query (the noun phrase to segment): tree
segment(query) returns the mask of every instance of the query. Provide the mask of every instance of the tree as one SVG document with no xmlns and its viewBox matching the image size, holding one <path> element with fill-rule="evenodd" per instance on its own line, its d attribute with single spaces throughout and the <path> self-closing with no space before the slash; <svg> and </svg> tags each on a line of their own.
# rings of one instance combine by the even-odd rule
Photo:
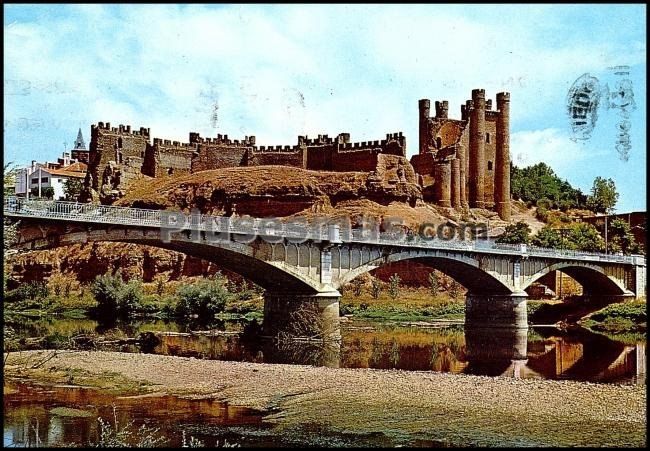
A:
<svg viewBox="0 0 650 451">
<path fill-rule="evenodd" d="M 449 289 L 449 295 L 454 299 L 458 299 L 460 296 L 462 292 L 462 286 L 457 281 L 453 280 Z"/>
<path fill-rule="evenodd" d="M 69 178 L 65 181 L 64 186 L 65 200 L 70 201 L 77 201 L 81 192 L 83 188 L 83 184 L 80 179 L 76 178 Z"/>
<path fill-rule="evenodd" d="M 619 218 L 613 220 L 609 225 L 608 235 L 608 252 L 615 253 L 621 252 L 625 254 L 638 253 L 640 252 L 639 246 L 634 236 L 631 231 L 629 223 Z"/>
<path fill-rule="evenodd" d="M 44 187 L 46 188 L 42 188 L 41 193 L 42 191 L 42 197 L 49 199 L 52 199 L 54 196 L 54 188 L 52 187 Z"/>
<path fill-rule="evenodd" d="M 559 248 L 563 247 L 562 238 L 559 231 L 548 226 L 545 226 L 532 238 L 531 243 L 535 246 L 550 248 Z"/>
<path fill-rule="evenodd" d="M 517 223 L 506 226 L 504 233 L 497 238 L 496 243 L 517 244 L 527 244 L 530 240 L 530 236 L 531 230 L 529 225 L 521 221 L 517 222 Z"/>
<path fill-rule="evenodd" d="M 576 250 L 591 252 L 603 252 L 605 249 L 605 243 L 603 238 L 598 231 L 593 225 L 586 223 L 575 223 L 570 226 L 564 242 L 566 244 L 566 248 Z"/>
<path fill-rule="evenodd" d="M 429 273 L 428 279 L 430 287 L 430 291 L 433 297 L 437 297 L 439 293 L 439 288 L 438 279 L 435 270 Z"/>
<path fill-rule="evenodd" d="M 14 194 L 15 186 L 16 179 L 19 169 L 13 162 L 9 162 L 4 165 L 3 170 L 3 191 L 5 196 L 12 195 Z"/>
<path fill-rule="evenodd" d="M 350 283 L 353 292 L 355 296 L 359 297 L 362 293 L 363 288 L 364 284 L 363 280 L 360 278 L 354 278 Z"/>
<path fill-rule="evenodd" d="M 614 181 L 611 178 L 605 179 L 601 177 L 596 177 L 591 190 L 591 194 L 588 199 L 588 207 L 593 211 L 599 213 L 604 213 L 608 214 L 615 206 L 619 198 L 619 194 L 616 189 Z"/>
<path fill-rule="evenodd" d="M 16 251 L 11 249 L 12 245 L 18 241 L 18 222 L 5 217 L 3 217 L 3 275 L 3 293 L 6 292 L 6 283 L 9 278 L 11 270 L 11 264 L 9 263 L 9 259 Z M 9 162 L 4 165 L 3 180 L 4 194 L 6 196 L 11 194 L 15 186 L 15 178 L 18 170 L 13 163 Z"/>
<path fill-rule="evenodd" d="M 389 286 L 388 290 L 389 294 L 394 301 L 399 295 L 401 279 L 398 274 L 394 273 L 389 279 Z"/>
<path fill-rule="evenodd" d="M 52 199 L 54 196 L 54 188 L 52 187 L 42 187 L 40 191 L 41 196 L 40 197 L 43 198 Z M 39 191 L 38 187 L 33 187 L 30 192 L 32 197 L 36 198 L 40 196 L 39 195 Z"/>
<path fill-rule="evenodd" d="M 375 278 L 372 280 L 371 287 L 371 295 L 374 299 L 378 299 L 380 296 L 382 289 L 381 282 Z"/>
<path fill-rule="evenodd" d="M 565 210 L 571 208 L 580 208 L 586 206 L 586 197 L 579 189 L 573 188 L 568 181 L 560 179 L 549 166 L 544 163 L 539 163 L 535 165 L 522 168 L 521 169 L 511 164 L 511 190 L 513 198 L 522 200 L 531 204 L 536 203 L 538 199 L 547 199 L 550 203 L 544 207 L 547 209 L 554 208 L 561 208 Z"/>
</svg>

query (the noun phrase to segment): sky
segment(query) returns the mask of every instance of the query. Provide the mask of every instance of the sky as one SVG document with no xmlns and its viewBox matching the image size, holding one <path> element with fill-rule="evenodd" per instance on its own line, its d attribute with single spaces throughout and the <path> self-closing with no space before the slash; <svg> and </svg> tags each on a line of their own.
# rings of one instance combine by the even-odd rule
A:
<svg viewBox="0 0 650 451">
<path fill-rule="evenodd" d="M 646 210 L 646 5 L 249 5 L 4 5 L 4 160 L 20 164 L 57 159 L 73 143 L 80 127 L 88 145 L 91 124 L 101 121 L 150 128 L 152 136 L 187 142 L 190 130 L 209 138 L 223 133 L 236 140 L 254 134 L 258 145 L 295 145 L 299 135 L 351 133 L 351 142 L 383 139 L 387 133 L 401 131 L 407 136 L 407 156 L 417 153 L 418 99 L 449 100 L 449 117 L 460 119 L 460 105 L 470 98 L 472 89 L 483 88 L 495 104 L 496 92 L 511 92 L 511 157 L 519 167 L 546 161 L 560 177 L 588 193 L 597 175 L 613 179 L 620 194 L 617 212 Z M 605 108 L 607 97 L 602 95 L 594 129 L 588 139 L 575 140 L 567 113 L 567 95 L 575 81 L 586 73 L 598 79 L 598 87 L 615 92 L 619 77 L 611 67 L 627 65 L 636 109 L 628 111 L 627 124 L 631 148 L 625 162 L 615 148 L 623 118 L 620 110 Z"/>
</svg>

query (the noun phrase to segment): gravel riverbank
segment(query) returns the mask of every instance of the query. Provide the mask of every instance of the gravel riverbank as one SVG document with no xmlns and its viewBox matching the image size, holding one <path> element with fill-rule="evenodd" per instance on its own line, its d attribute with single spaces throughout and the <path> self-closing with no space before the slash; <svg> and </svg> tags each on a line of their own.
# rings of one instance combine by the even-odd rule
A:
<svg viewBox="0 0 650 451">
<path fill-rule="evenodd" d="M 114 379 L 133 382 L 130 388 L 146 383 L 146 390 L 189 396 L 213 397 L 237 405 L 269 411 L 267 421 L 274 422 L 279 431 L 316 424 L 335 431 L 361 434 L 376 433 L 407 437 L 411 440 L 435 440 L 457 445 L 645 446 L 646 442 L 646 386 L 608 385 L 569 381 L 527 380 L 424 372 L 360 369 L 342 369 L 293 365 L 259 364 L 112 352 L 63 351 L 34 368 L 49 351 L 31 351 L 9 354 L 5 368 L 5 376 L 37 381 L 64 382 L 72 373 L 77 384 L 98 385 L 97 381 Z"/>
</svg>

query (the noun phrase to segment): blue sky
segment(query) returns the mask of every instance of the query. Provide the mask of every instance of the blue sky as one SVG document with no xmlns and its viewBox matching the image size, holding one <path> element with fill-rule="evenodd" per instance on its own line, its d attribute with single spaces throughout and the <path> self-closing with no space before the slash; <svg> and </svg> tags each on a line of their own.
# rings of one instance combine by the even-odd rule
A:
<svg viewBox="0 0 650 451">
<path fill-rule="evenodd" d="M 4 161 L 55 160 L 72 143 L 80 126 L 88 142 L 91 124 L 100 121 L 150 127 L 153 137 L 187 141 L 190 130 L 209 137 L 222 133 L 234 138 L 255 134 L 259 145 L 295 144 L 299 135 L 350 133 L 353 141 L 381 140 L 387 132 L 404 131 L 410 156 L 417 151 L 417 103 L 419 98 L 450 101 L 450 117 L 460 118 L 460 104 L 470 97 L 472 88 L 484 88 L 489 99 L 501 91 L 511 92 L 511 150 L 514 163 L 520 166 L 545 161 L 563 178 L 587 192 L 596 176 L 613 177 L 621 195 L 617 211 L 646 210 L 646 5 L 296 5 L 4 5 Z M 628 162 L 620 160 L 615 148 L 619 118 L 614 110 L 601 110 L 591 139 L 573 142 L 566 112 L 566 94 L 575 80 L 586 72 L 612 87 L 614 79 L 609 66 L 629 65 L 636 107 L 629 117 L 632 148 Z"/>
</svg>

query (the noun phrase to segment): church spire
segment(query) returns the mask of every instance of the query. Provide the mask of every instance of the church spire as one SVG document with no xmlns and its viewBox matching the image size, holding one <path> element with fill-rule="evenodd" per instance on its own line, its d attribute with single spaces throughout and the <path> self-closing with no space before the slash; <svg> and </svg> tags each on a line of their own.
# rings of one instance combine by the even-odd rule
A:
<svg viewBox="0 0 650 451">
<path fill-rule="evenodd" d="M 74 149 L 72 150 L 86 150 L 86 148 L 82 133 L 81 128 L 79 128 L 77 138 L 74 143 Z"/>
</svg>

